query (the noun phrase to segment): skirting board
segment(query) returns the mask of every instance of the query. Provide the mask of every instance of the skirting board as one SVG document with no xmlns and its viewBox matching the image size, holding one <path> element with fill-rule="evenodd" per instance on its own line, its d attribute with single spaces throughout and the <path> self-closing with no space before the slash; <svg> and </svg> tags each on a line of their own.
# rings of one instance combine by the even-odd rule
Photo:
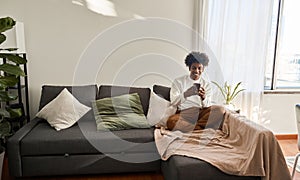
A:
<svg viewBox="0 0 300 180">
<path fill-rule="evenodd" d="M 274 136 L 279 140 L 290 140 L 297 139 L 297 136 L 299 135 L 295 134 L 278 134 Z"/>
</svg>

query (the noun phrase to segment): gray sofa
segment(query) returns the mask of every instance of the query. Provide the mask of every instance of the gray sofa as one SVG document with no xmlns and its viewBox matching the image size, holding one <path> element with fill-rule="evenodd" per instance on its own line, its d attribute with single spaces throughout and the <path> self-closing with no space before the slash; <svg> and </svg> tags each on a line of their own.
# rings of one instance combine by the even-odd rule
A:
<svg viewBox="0 0 300 180">
<path fill-rule="evenodd" d="M 58 175 L 93 174 L 136 172 L 162 172 L 165 179 L 239 179 L 243 180 L 252 179 L 261 179 L 258 177 L 248 177 L 232 176 L 224 173 L 207 163 L 197 159 L 180 156 L 173 156 L 167 161 L 161 161 L 154 142 L 154 127 L 142 129 L 132 129 L 109 132 L 97 132 L 93 111 L 89 111 L 73 126 L 65 130 L 57 131 L 53 128 L 43 119 L 35 118 L 25 125 L 14 135 L 8 139 L 7 148 L 9 168 L 10 174 L 15 177 L 49 176 Z M 40 109 L 57 96 L 61 91 L 65 87 L 82 103 L 90 107 L 93 100 L 108 97 L 137 92 L 139 94 L 145 115 L 147 115 L 151 88 L 129 87 L 102 85 L 98 89 L 96 85 L 78 86 L 51 86 L 47 85 L 42 87 L 40 103 Z M 153 91 L 166 99 L 169 99 L 169 88 L 164 86 L 154 85 Z"/>
</svg>

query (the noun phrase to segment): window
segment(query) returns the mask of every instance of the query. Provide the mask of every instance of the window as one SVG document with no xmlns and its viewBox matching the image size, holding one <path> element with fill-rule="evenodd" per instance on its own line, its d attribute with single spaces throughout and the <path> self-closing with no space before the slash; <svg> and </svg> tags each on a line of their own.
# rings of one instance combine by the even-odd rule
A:
<svg viewBox="0 0 300 180">
<path fill-rule="evenodd" d="M 300 7 L 300 0 L 275 0 L 273 9 L 272 22 L 272 28 L 270 36 L 268 54 L 266 65 L 265 82 L 265 90 L 284 89 L 300 89 L 300 25 L 299 21 L 300 13 L 299 11 Z"/>
</svg>

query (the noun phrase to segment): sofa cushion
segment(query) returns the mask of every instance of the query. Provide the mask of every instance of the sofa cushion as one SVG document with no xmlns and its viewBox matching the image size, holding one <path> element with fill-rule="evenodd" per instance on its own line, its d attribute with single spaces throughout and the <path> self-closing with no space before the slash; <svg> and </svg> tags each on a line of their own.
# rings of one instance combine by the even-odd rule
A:
<svg viewBox="0 0 300 180">
<path fill-rule="evenodd" d="M 154 140 L 154 128 L 142 129 L 134 129 L 108 132 L 102 131 L 97 131 L 96 128 L 95 120 L 90 118 L 90 114 L 94 112 L 90 111 L 80 119 L 79 122 L 70 128 L 61 131 L 57 131 L 51 127 L 45 120 L 36 118 L 39 120 L 37 125 L 20 141 L 21 155 L 31 156 L 44 155 L 56 155 L 73 154 L 118 153 L 134 153 L 157 152 Z M 95 141 L 99 147 L 96 147 L 90 143 Z M 92 127 L 86 130 L 84 130 L 85 125 Z"/>
<path fill-rule="evenodd" d="M 136 128 L 149 128 L 150 126 L 147 121 L 142 108 L 139 95 L 136 92 L 131 94 L 126 94 L 118 96 L 104 98 L 97 100 L 93 103 L 93 109 L 95 116 L 97 126 L 97 130 L 107 131 L 108 130 L 120 130 Z"/>
<path fill-rule="evenodd" d="M 160 96 L 161 97 L 169 101 L 170 101 L 170 89 L 172 88 L 160 85 L 154 85 L 153 88 L 153 92 Z"/>
<path fill-rule="evenodd" d="M 147 115 L 147 119 L 150 125 L 155 126 L 153 125 L 162 126 L 166 126 L 166 122 L 169 117 L 170 116 L 176 113 L 177 107 L 173 106 L 170 105 L 170 102 L 163 98 L 157 95 L 156 93 L 152 92 L 151 93 L 149 107 L 148 113 Z"/>
<path fill-rule="evenodd" d="M 125 94 L 138 93 L 138 94 L 140 98 L 144 113 L 145 117 L 147 115 L 149 104 L 150 92 L 151 92 L 150 88 L 133 87 L 119 86 L 105 85 L 101 85 L 99 88 L 98 99 L 117 96 Z"/>
<path fill-rule="evenodd" d="M 78 101 L 85 105 L 92 108 L 91 101 L 96 99 L 97 91 L 97 86 L 95 85 L 75 86 L 60 86 L 48 85 L 44 85 L 42 88 L 41 97 L 40 101 L 39 110 L 40 110 L 47 104 L 55 98 L 56 98 L 59 93 L 65 88 L 67 88 L 73 95 Z"/>
<path fill-rule="evenodd" d="M 38 112 L 36 116 L 43 119 L 47 120 L 48 123 L 58 131 L 62 129 L 65 129 L 70 127 L 78 121 L 84 114 L 88 112 L 91 108 L 82 104 L 65 88 L 64 88 L 59 95 L 46 105 Z"/>
</svg>

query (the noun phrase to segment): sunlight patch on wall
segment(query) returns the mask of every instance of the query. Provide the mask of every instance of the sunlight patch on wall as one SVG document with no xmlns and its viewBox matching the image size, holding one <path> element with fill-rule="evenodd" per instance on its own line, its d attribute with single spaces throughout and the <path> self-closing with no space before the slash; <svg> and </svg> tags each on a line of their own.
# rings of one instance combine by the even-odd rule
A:
<svg viewBox="0 0 300 180">
<path fill-rule="evenodd" d="M 117 12 L 116 12 L 114 3 L 111 2 L 107 0 L 72 0 L 72 3 L 77 5 L 84 6 L 85 6 L 90 10 L 96 13 L 106 16 L 110 16 L 115 17 L 117 16 Z"/>
<path fill-rule="evenodd" d="M 107 0 L 86 0 L 88 10 L 89 9 L 97 13 L 107 16 L 117 16 L 117 14 L 115 10 L 115 7 L 113 3 Z"/>
<path fill-rule="evenodd" d="M 72 0 L 72 3 L 76 5 L 83 6 L 85 6 L 83 1 L 81 0 Z"/>
<path fill-rule="evenodd" d="M 129 18 L 140 19 L 145 19 L 144 17 L 137 14 L 121 7 L 116 7 L 118 6 L 114 3 L 108 0 L 72 0 L 72 3 L 76 5 L 85 7 L 89 10 L 96 13 L 104 16 L 115 17 Z"/>
</svg>

